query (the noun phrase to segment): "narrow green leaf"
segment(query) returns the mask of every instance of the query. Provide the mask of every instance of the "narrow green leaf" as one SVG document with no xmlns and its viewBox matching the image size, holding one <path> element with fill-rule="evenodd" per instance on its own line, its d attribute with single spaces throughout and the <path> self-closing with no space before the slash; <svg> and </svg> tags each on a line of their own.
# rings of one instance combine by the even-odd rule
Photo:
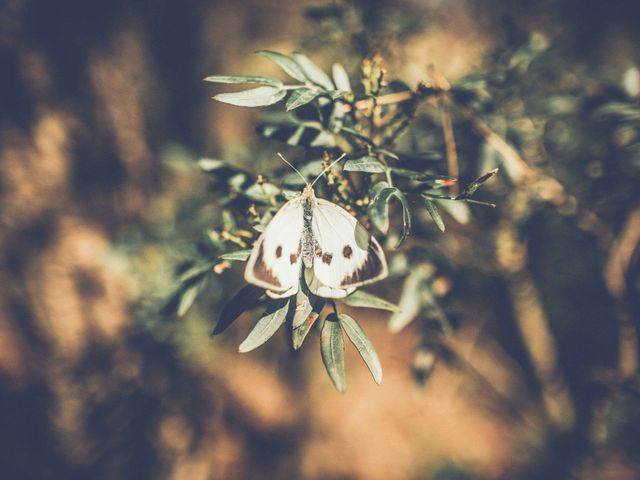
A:
<svg viewBox="0 0 640 480">
<path fill-rule="evenodd" d="M 408 237 L 410 233 L 411 229 L 411 216 L 407 198 L 400 190 L 396 189 L 396 190 L 393 194 L 400 200 L 402 208 L 403 218 L 403 231 L 401 236 L 398 242 L 394 248 L 398 248 Z"/>
<path fill-rule="evenodd" d="M 393 303 L 367 292 L 362 290 L 357 290 L 340 301 L 345 304 L 352 307 L 358 307 L 371 308 L 395 312 L 400 312 L 400 307 Z"/>
<path fill-rule="evenodd" d="M 290 137 L 286 139 L 286 143 L 290 145 L 298 145 L 302 141 L 304 137 L 303 136 L 307 129 L 306 130 L 304 126 L 299 126 Z"/>
<path fill-rule="evenodd" d="M 323 126 L 319 122 L 311 121 L 306 121 L 294 124 L 274 125 L 264 125 L 260 127 L 260 131 L 263 136 L 284 142 L 290 145 L 295 145 L 325 148 L 331 148 L 335 147 L 335 140 L 334 135 L 329 132 L 322 130 Z"/>
<path fill-rule="evenodd" d="M 372 185 L 369 191 L 369 198 L 374 199 L 383 189 L 391 187 L 387 181 L 382 180 Z"/>
<path fill-rule="evenodd" d="M 178 280 L 180 283 L 184 283 L 194 279 L 199 276 L 204 275 L 209 272 L 212 268 L 212 264 L 207 262 L 202 263 L 198 263 L 180 274 Z"/>
<path fill-rule="evenodd" d="M 240 345 L 238 349 L 240 353 L 246 353 L 260 346 L 268 340 L 280 327 L 286 320 L 289 307 L 290 298 L 271 300 L 266 311 L 246 338 Z"/>
<path fill-rule="evenodd" d="M 438 322 L 444 332 L 449 334 L 452 330 L 452 327 L 447 316 L 440 306 L 437 299 L 433 293 L 431 285 L 429 285 L 419 291 L 422 307 L 425 313 L 425 316 Z"/>
<path fill-rule="evenodd" d="M 434 268 L 431 264 L 420 263 L 411 269 L 403 284 L 399 305 L 400 309 L 392 315 L 389 321 L 388 327 L 391 332 L 398 332 L 407 326 L 417 317 L 421 310 L 422 306 L 422 300 L 421 291 L 427 287 L 426 282 L 434 274 Z"/>
<path fill-rule="evenodd" d="M 373 198 L 367 209 L 368 216 L 372 223 L 382 232 L 386 234 L 389 229 L 389 217 L 388 213 L 389 207 L 388 203 L 390 198 L 397 190 L 395 187 L 387 187 L 389 186 L 380 188 L 378 193 Z M 387 182 L 379 182 L 379 184 L 385 183 Z"/>
<path fill-rule="evenodd" d="M 194 302 L 204 285 L 205 281 L 205 277 L 202 278 L 185 289 L 182 293 L 178 304 L 177 313 L 180 317 L 184 316 L 190 308 Z"/>
<path fill-rule="evenodd" d="M 466 202 L 460 201 L 453 201 L 453 199 L 443 199 L 442 201 L 438 200 L 438 205 L 443 209 L 460 224 L 465 224 L 469 223 L 471 216 L 469 208 Z"/>
<path fill-rule="evenodd" d="M 300 348 L 306 336 L 319 316 L 326 302 L 325 300 L 310 293 L 307 288 L 306 284 L 303 280 L 296 296 L 295 310 L 292 325 L 292 343 L 295 350 Z"/>
<path fill-rule="evenodd" d="M 402 177 L 407 178 L 411 180 L 418 181 L 425 179 L 430 179 L 433 175 L 422 172 L 417 171 L 403 168 L 394 167 L 390 168 L 390 169 L 393 174 Z"/>
<path fill-rule="evenodd" d="M 454 200 L 468 199 L 477 191 L 479 187 L 491 178 L 498 173 L 499 168 L 496 168 L 482 175 L 476 179 L 461 192 Z"/>
<path fill-rule="evenodd" d="M 434 202 L 426 197 L 422 197 L 424 201 L 427 210 L 438 228 L 441 232 L 445 232 L 445 226 L 441 216 Z"/>
<path fill-rule="evenodd" d="M 286 111 L 290 111 L 295 109 L 308 103 L 314 100 L 321 92 L 317 90 L 306 88 L 302 88 L 293 91 L 288 99 L 286 103 Z"/>
<path fill-rule="evenodd" d="M 432 373 L 436 365 L 438 359 L 438 355 L 434 348 L 425 344 L 415 354 L 412 367 L 413 373 L 416 379 L 419 383 L 424 384 Z"/>
<path fill-rule="evenodd" d="M 381 231 L 386 234 L 389 228 L 389 200 L 393 195 L 401 202 L 403 217 L 403 231 L 398 243 L 394 248 L 398 248 L 407 238 L 411 230 L 411 218 L 407 200 L 404 194 L 398 189 L 394 187 L 389 187 L 387 182 L 379 182 L 371 188 L 370 193 L 372 200 L 367 209 L 368 216 L 372 223 Z"/>
<path fill-rule="evenodd" d="M 226 162 L 222 160 L 206 158 L 203 158 L 198 161 L 199 168 L 205 172 L 210 172 L 218 170 L 227 166 Z"/>
<path fill-rule="evenodd" d="M 381 173 L 385 172 L 386 168 L 379 160 L 373 157 L 367 155 L 362 157 L 346 161 L 344 165 L 344 170 L 349 171 L 353 171 L 373 173 Z"/>
<path fill-rule="evenodd" d="M 264 290 L 252 285 L 246 285 L 239 290 L 223 308 L 217 323 L 211 334 L 216 335 L 221 333 L 227 328 L 245 311 L 254 307 L 258 301 L 264 294 Z"/>
<path fill-rule="evenodd" d="M 296 52 L 293 57 L 300 67 L 307 79 L 316 84 L 328 90 L 334 90 L 335 88 L 332 81 L 325 72 L 321 69 L 307 57 L 304 55 Z"/>
<path fill-rule="evenodd" d="M 355 319 L 345 314 L 339 314 L 338 316 L 343 328 L 349 339 L 358 351 L 363 360 L 371 373 L 375 382 L 380 385 L 382 378 L 382 367 L 378 356 L 371 342 Z"/>
<path fill-rule="evenodd" d="M 233 175 L 229 178 L 227 182 L 231 190 L 237 192 L 241 191 L 243 186 L 247 180 L 247 174 L 240 172 Z"/>
<path fill-rule="evenodd" d="M 339 321 L 334 312 L 327 316 L 321 331 L 321 356 L 326 369 L 336 389 L 341 392 L 346 392 L 346 381 L 344 355 L 344 342 Z"/>
<path fill-rule="evenodd" d="M 261 76 L 251 76 L 237 75 L 233 76 L 217 75 L 212 75 L 204 78 L 204 81 L 223 84 L 255 84 L 279 87 L 283 85 L 279 80 Z"/>
<path fill-rule="evenodd" d="M 307 80 L 302 70 L 296 61 L 289 56 L 273 51 L 262 50 L 255 52 L 258 54 L 275 62 L 291 77 L 301 82 L 305 82 Z"/>
<path fill-rule="evenodd" d="M 337 89 L 348 92 L 352 90 L 352 89 L 348 75 L 346 71 L 342 65 L 338 63 L 334 63 L 332 67 L 332 72 L 333 80 L 337 88 Z"/>
<path fill-rule="evenodd" d="M 221 102 L 237 106 L 250 107 L 255 107 L 266 106 L 274 104 L 281 100 L 286 96 L 287 90 L 271 86 L 258 87 L 258 88 L 231 93 L 221 93 L 212 98 Z"/>
<path fill-rule="evenodd" d="M 240 250 L 226 253 L 219 256 L 220 259 L 231 261 L 246 261 L 249 257 L 251 253 L 252 249 L 243 249 L 245 250 Z"/>
</svg>

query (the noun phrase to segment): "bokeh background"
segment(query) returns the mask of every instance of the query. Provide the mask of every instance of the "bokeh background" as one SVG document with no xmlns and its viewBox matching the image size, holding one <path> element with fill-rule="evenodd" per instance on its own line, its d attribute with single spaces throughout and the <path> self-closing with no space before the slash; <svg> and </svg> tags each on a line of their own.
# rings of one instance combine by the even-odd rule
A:
<svg viewBox="0 0 640 480">
<path fill-rule="evenodd" d="M 0 477 L 8 479 L 234 479 L 257 478 L 359 479 L 640 479 L 640 413 L 636 329 L 639 317 L 640 163 L 640 7 L 637 2 L 419 0 L 333 2 L 113 0 L 4 0 L 0 5 Z M 254 129 L 258 112 L 215 103 L 208 98 L 219 91 L 201 81 L 209 73 L 280 75 L 274 65 L 252 53 L 258 50 L 303 51 L 325 68 L 337 60 L 355 73 L 361 57 L 380 52 L 390 76 L 412 84 L 426 79 L 430 63 L 451 81 L 511 68 L 489 113 L 492 127 L 518 151 L 530 176 L 510 172 L 491 194 L 502 216 L 471 208 L 471 220 L 462 225 L 446 216 L 448 232 L 433 243 L 442 257 L 438 285 L 457 329 L 434 350 L 442 354 L 426 380 L 416 373 L 416 356 L 428 364 L 421 322 L 392 335 L 381 312 L 359 313 L 358 317 L 380 354 L 385 378 L 377 387 L 352 348 L 347 349 L 348 393 L 337 394 L 323 369 L 315 338 L 309 338 L 301 351 L 291 352 L 284 332 L 250 354 L 237 354 L 237 346 L 251 328 L 256 315 L 244 315 L 220 337 L 208 336 L 223 303 L 241 284 L 239 268 L 230 269 L 211 282 L 186 316 L 163 314 L 162 306 L 176 288 L 176 267 L 193 256 L 197 238 L 217 219 L 216 190 L 196 165 L 200 157 L 221 158 L 259 174 L 277 166 L 273 151 L 297 152 L 261 138 Z M 458 130 L 462 175 L 474 179 L 485 143 L 462 119 Z M 397 301 L 399 285 L 386 285 L 377 291 Z"/>
</svg>

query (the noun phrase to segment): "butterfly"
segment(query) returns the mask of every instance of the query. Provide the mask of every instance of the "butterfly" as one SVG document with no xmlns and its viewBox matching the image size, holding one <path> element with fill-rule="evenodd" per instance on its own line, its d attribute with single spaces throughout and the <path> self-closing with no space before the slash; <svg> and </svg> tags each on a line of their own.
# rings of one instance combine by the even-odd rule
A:
<svg viewBox="0 0 640 480">
<path fill-rule="evenodd" d="M 297 294 L 301 281 L 305 281 L 308 288 L 316 296 L 330 298 L 341 298 L 350 294 L 358 287 L 378 281 L 386 277 L 388 273 L 385 255 L 378 241 L 346 210 L 334 203 L 315 197 L 313 186 L 316 181 L 342 157 L 331 163 L 310 185 L 295 167 L 279 156 L 301 176 L 307 185 L 300 194 L 283 205 L 272 219 L 254 245 L 244 272 L 245 280 L 249 283 L 265 289 L 268 296 L 275 298 L 284 298 Z"/>
</svg>

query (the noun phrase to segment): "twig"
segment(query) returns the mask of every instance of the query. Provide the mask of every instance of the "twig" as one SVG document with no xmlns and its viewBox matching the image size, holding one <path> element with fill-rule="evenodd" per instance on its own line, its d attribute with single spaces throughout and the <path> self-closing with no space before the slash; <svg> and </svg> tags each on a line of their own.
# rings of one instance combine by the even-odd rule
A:
<svg viewBox="0 0 640 480">
<path fill-rule="evenodd" d="M 386 105 L 398 103 L 410 100 L 413 98 L 414 94 L 412 91 L 401 91 L 377 97 L 376 104 L 380 106 L 381 105 Z M 370 99 L 364 99 L 356 102 L 354 104 L 356 110 L 361 110 L 369 108 L 371 106 Z M 344 111 L 347 112 L 351 111 L 352 109 L 351 105 L 344 105 Z"/>
<path fill-rule="evenodd" d="M 558 361 L 557 347 L 542 305 L 539 293 L 531 274 L 526 267 L 526 244 L 520 240 L 516 231 L 513 218 L 506 218 L 499 229 L 497 241 L 498 247 L 498 258 L 504 273 L 513 304 L 515 320 L 540 386 L 544 408 L 551 426 L 558 431 L 566 431 L 572 427 L 575 421 L 575 410 L 570 392 L 565 382 Z"/>
<path fill-rule="evenodd" d="M 627 272 L 635 251 L 640 247 L 640 208 L 636 208 L 628 216 L 620 234 L 611 248 L 605 269 L 605 282 L 609 291 L 616 300 L 620 318 L 619 323 L 619 348 L 618 373 L 622 379 L 628 379 L 635 375 L 638 369 L 638 334 L 628 303 L 625 299 L 627 292 L 626 282 Z"/>
</svg>

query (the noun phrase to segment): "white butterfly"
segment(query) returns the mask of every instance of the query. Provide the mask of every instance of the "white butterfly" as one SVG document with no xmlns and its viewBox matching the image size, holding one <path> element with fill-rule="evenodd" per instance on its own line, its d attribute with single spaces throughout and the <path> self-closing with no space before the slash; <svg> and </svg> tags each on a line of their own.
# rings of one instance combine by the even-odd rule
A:
<svg viewBox="0 0 640 480">
<path fill-rule="evenodd" d="M 256 242 L 247 263 L 244 275 L 247 282 L 266 289 L 269 296 L 273 298 L 289 297 L 297 293 L 303 275 L 306 283 L 312 293 L 320 297 L 341 298 L 353 292 L 356 288 L 386 278 L 388 271 L 385 256 L 380 244 L 354 217 L 341 207 L 329 201 L 316 198 L 312 185 L 331 167 L 333 163 L 312 182 L 306 186 L 300 195 L 284 204 L 270 222 Z M 297 171 L 291 164 L 281 157 L 288 164 Z"/>
</svg>

